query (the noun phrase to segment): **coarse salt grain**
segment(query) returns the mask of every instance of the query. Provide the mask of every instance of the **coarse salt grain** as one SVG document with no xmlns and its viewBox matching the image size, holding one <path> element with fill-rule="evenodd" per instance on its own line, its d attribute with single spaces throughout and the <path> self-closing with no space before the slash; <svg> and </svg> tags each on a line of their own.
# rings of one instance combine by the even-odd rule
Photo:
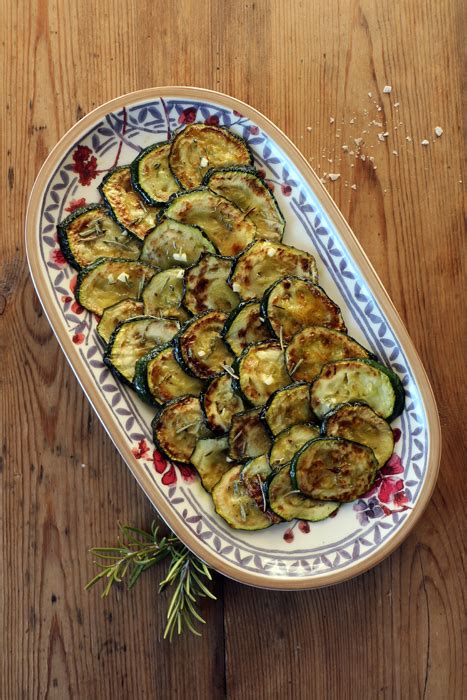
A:
<svg viewBox="0 0 467 700">
<path fill-rule="evenodd" d="M 437 137 L 439 137 L 443 134 L 443 130 L 440 126 L 436 126 L 438 127 L 435 127 L 434 132 Z"/>
<path fill-rule="evenodd" d="M 331 116 L 330 118 L 329 116 L 329 123 L 332 124 L 335 122 L 335 118 Z"/>
<path fill-rule="evenodd" d="M 335 181 L 339 179 L 340 178 L 340 174 L 336 173 L 329 173 L 329 178 L 331 181 Z"/>
<path fill-rule="evenodd" d="M 204 156 L 203 156 L 200 161 L 200 164 L 202 168 L 207 167 L 209 162 L 207 158 Z"/>
<path fill-rule="evenodd" d="M 390 94 L 392 90 L 392 87 L 388 85 L 386 85 L 383 89 L 383 93 L 388 94 Z"/>
<path fill-rule="evenodd" d="M 356 190 L 357 188 L 356 184 L 353 184 L 351 187 L 352 190 Z"/>
<path fill-rule="evenodd" d="M 430 145 L 429 144 L 429 141 L 426 139 L 425 139 L 421 141 L 421 145 L 426 146 Z"/>
</svg>

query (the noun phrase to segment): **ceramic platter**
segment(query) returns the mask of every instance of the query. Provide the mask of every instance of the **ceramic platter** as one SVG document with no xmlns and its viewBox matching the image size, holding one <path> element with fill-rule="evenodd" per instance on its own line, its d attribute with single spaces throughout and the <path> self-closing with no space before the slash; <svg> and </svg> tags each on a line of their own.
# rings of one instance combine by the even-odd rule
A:
<svg viewBox="0 0 467 700">
<path fill-rule="evenodd" d="M 393 551 L 416 524 L 432 494 L 438 471 L 440 451 L 439 417 L 427 377 L 411 341 L 391 301 L 348 225 L 302 155 L 286 136 L 264 116 L 243 102 L 216 92 L 186 86 L 149 89 L 125 95 L 99 107 L 76 124 L 54 148 L 39 173 L 30 198 L 26 224 L 27 255 L 34 284 L 52 328 L 85 393 L 130 470 L 162 518 L 191 550 L 220 573 L 243 583 L 266 588 L 305 589 L 338 583 L 370 569 Z M 336 517 L 317 523 L 287 522 L 256 533 L 231 530 L 214 512 L 212 500 L 190 470 L 170 464 L 153 451 L 150 426 L 154 411 L 144 405 L 130 389 L 117 382 L 102 362 L 102 349 L 96 333 L 96 320 L 75 303 L 73 293 L 77 273 L 64 261 L 57 243 L 56 225 L 76 206 L 98 201 L 97 187 L 104 173 L 111 167 L 131 162 L 143 147 L 166 139 L 182 124 L 196 121 L 224 125 L 245 138 L 252 150 L 256 164 L 273 189 L 287 223 L 284 241 L 315 255 L 322 287 L 340 306 L 350 334 L 367 347 L 400 376 L 406 392 L 406 409 L 394 425 L 397 449 L 367 496 L 340 508 Z"/>
</svg>

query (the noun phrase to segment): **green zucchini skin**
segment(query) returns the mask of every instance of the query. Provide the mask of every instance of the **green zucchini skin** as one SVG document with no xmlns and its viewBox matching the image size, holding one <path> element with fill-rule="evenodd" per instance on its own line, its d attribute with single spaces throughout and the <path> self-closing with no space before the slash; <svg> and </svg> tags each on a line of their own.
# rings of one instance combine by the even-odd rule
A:
<svg viewBox="0 0 467 700">
<path fill-rule="evenodd" d="M 233 367 L 235 375 L 234 380 L 234 389 L 244 400 L 247 405 L 263 407 L 269 398 L 278 388 L 287 386 L 292 382 L 285 367 L 284 354 L 280 345 L 277 341 L 272 340 L 261 343 L 250 344 L 235 361 Z M 269 367 L 271 372 L 275 372 L 275 377 L 271 374 L 265 374 L 257 388 L 252 387 L 249 379 L 252 375 L 252 363 L 261 361 L 262 367 Z M 265 365 L 265 356 L 268 352 L 270 356 L 269 365 Z"/>
<path fill-rule="evenodd" d="M 269 478 L 266 485 L 269 508 L 284 520 L 289 521 L 296 519 L 317 522 L 326 519 L 339 508 L 340 503 L 331 501 L 321 501 L 307 497 L 300 493 L 295 492 L 290 475 L 290 466 L 285 466 L 277 472 L 272 473 Z"/>
<path fill-rule="evenodd" d="M 269 398 L 266 404 L 262 410 L 261 417 L 265 422 L 273 438 L 280 433 L 294 425 L 311 422 L 314 418 L 310 403 L 310 385 L 306 382 L 297 382 L 280 388 L 275 391 Z"/>
<path fill-rule="evenodd" d="M 320 437 L 320 427 L 312 423 L 302 423 L 291 426 L 275 436 L 269 454 L 269 463 L 273 471 L 278 471 L 284 466 L 289 465 L 295 454 L 302 448 L 304 444 L 316 438 Z"/>
<path fill-rule="evenodd" d="M 224 373 L 226 365 L 230 366 L 233 360 L 233 355 L 220 337 L 220 332 L 228 315 L 218 311 L 209 311 L 193 317 L 184 324 L 174 340 L 175 357 L 186 373 L 207 380 Z M 223 344 L 218 347 L 219 355 L 214 366 L 208 366 L 204 360 L 200 360 L 199 351 L 196 358 L 191 350 L 204 333 L 209 338 L 208 331 L 212 334 L 217 325 L 218 329 L 216 338 Z M 207 359 L 212 357 L 213 346 L 209 352 L 203 351 L 203 357 L 208 355 Z"/>
<path fill-rule="evenodd" d="M 186 269 L 184 280 L 183 305 L 194 315 L 208 311 L 221 311 L 228 314 L 240 304 L 240 297 L 234 293 L 227 283 L 231 270 L 234 258 L 204 253 L 194 265 Z"/>
<path fill-rule="evenodd" d="M 232 377 L 226 373 L 212 379 L 205 391 L 201 395 L 201 402 L 207 423 L 212 431 L 216 434 L 225 434 L 229 429 L 233 416 L 238 413 L 244 411 L 244 405 L 240 396 L 234 392 L 232 381 Z"/>
<path fill-rule="evenodd" d="M 342 437 L 370 447 L 374 452 L 380 468 L 386 463 L 393 453 L 394 449 L 394 435 L 389 423 L 383 418 L 374 412 L 368 404 L 361 402 L 355 401 L 341 404 L 325 415 L 321 427 L 321 435 L 329 437 Z"/>
<path fill-rule="evenodd" d="M 266 341 L 271 340 L 272 336 L 261 317 L 260 301 L 253 299 L 252 300 L 241 302 L 230 314 L 225 324 L 221 334 L 227 344 L 235 355 L 240 355 L 249 345 Z"/>
<path fill-rule="evenodd" d="M 243 462 L 248 460 L 268 453 L 271 445 L 271 441 L 267 430 L 261 418 L 259 409 L 253 408 L 233 415 L 229 432 L 229 457 L 237 462 Z"/>
<path fill-rule="evenodd" d="M 306 443 L 292 459 L 290 472 L 293 488 L 298 489 L 306 496 L 321 501 L 351 502 L 364 495 L 370 488 L 374 481 L 378 468 L 378 463 L 372 449 L 361 444 L 341 438 L 323 438 L 319 437 Z"/>
<path fill-rule="evenodd" d="M 112 333 L 118 324 L 135 316 L 139 316 L 144 315 L 144 306 L 142 302 L 129 298 L 116 303 L 112 306 L 105 309 L 99 322 L 96 329 L 98 336 L 102 343 L 106 346 L 110 339 Z M 106 328 L 108 323 L 111 328 Z"/>
<path fill-rule="evenodd" d="M 227 472 L 226 472 L 213 489 L 212 495 L 216 512 L 221 517 L 234 529 L 248 530 L 252 531 L 265 529 L 273 524 L 271 518 L 258 507 L 254 499 L 249 496 L 245 487 L 241 480 L 241 466 L 235 466 Z"/>
<path fill-rule="evenodd" d="M 200 396 L 203 385 L 202 381 L 185 373 L 175 359 L 173 349 L 173 343 L 169 342 L 154 348 L 137 362 L 133 381 L 135 390 L 143 401 L 154 406 L 160 405 L 184 395 Z M 161 370 L 160 363 L 164 362 L 172 368 L 167 382 L 163 380 L 151 388 L 151 380 L 155 371 L 156 359 Z M 175 385 L 176 392 L 173 385 L 178 381 L 179 388 Z"/>
<path fill-rule="evenodd" d="M 208 238 L 202 229 L 197 226 L 181 223 L 161 215 L 154 230 L 148 234 L 143 243 L 140 259 L 163 270 L 175 267 L 187 268 L 195 264 L 203 253 L 216 254 L 218 251 Z"/>
<path fill-rule="evenodd" d="M 315 414 L 321 419 L 331 410 L 339 404 L 354 401 L 361 401 L 366 403 L 380 416 L 390 422 L 400 414 L 404 407 L 405 395 L 402 385 L 397 375 L 380 363 L 366 358 L 352 358 L 328 363 L 323 366 L 320 374 L 313 381 L 311 389 L 311 405 Z"/>
<path fill-rule="evenodd" d="M 129 165 L 123 165 L 111 169 L 104 177 L 98 187 L 98 189 L 104 203 L 112 217 L 121 227 L 141 240 L 143 240 L 156 225 L 157 210 L 153 208 L 147 209 L 140 195 L 131 188 L 131 171 Z M 141 214 L 137 219 L 131 220 L 128 210 L 128 203 L 122 205 L 120 214 L 116 210 L 116 201 L 112 202 L 107 187 L 108 183 L 113 181 L 119 173 L 127 188 L 126 193 L 132 200 L 133 207 L 138 206 Z M 123 213 L 128 214 L 123 217 Z"/>
<path fill-rule="evenodd" d="M 300 278 L 296 276 L 289 275 L 278 280 L 266 290 L 261 302 L 261 314 L 274 337 L 282 338 L 284 342 L 289 342 L 295 334 L 309 326 L 319 326 L 333 329 L 346 333 L 346 327 L 340 309 L 327 295 L 321 287 L 310 280 Z M 297 288 L 301 290 L 301 298 L 287 308 L 288 299 L 293 292 L 297 293 Z M 278 300 L 274 297 L 281 294 L 287 298 L 281 300 L 284 314 L 274 310 Z M 308 316 L 306 312 L 308 302 Z M 303 297 L 308 295 L 308 299 Z M 275 318 L 276 314 L 280 318 Z"/>
<path fill-rule="evenodd" d="M 202 185 L 207 186 L 218 194 L 234 202 L 256 226 L 256 238 L 270 240 L 281 242 L 285 228 L 285 219 L 274 195 L 267 183 L 256 170 L 248 166 L 231 166 L 222 168 L 213 168 L 208 170 L 202 181 Z M 235 177 L 249 191 L 249 199 L 242 198 L 242 191 L 239 185 L 235 185 Z M 264 200 L 260 206 L 257 201 L 261 198 Z M 261 210 L 266 212 L 261 215 Z"/>
<path fill-rule="evenodd" d="M 200 123 L 193 123 L 182 128 L 176 132 L 172 140 L 169 158 L 169 166 L 175 179 L 183 189 L 189 190 L 199 186 L 209 168 L 236 165 L 253 165 L 253 154 L 246 141 L 226 127 L 220 126 L 210 126 Z M 183 172 L 186 167 L 187 153 L 184 157 L 180 152 L 182 144 L 190 141 L 200 142 L 203 133 L 212 136 L 215 140 L 224 139 L 238 146 L 238 155 L 218 157 L 213 161 L 212 153 L 208 151 L 209 143 L 202 145 L 203 151 L 198 153 L 197 161 L 201 164 L 196 169 L 196 173 L 193 172 L 194 166 L 188 169 L 192 172 Z M 201 166 L 202 155 L 207 155 L 207 164 Z"/>
<path fill-rule="evenodd" d="M 147 381 L 147 365 L 150 359 L 154 358 L 164 346 L 158 346 L 138 360 L 135 366 L 135 373 L 133 381 L 133 387 L 140 398 L 148 405 L 158 407 L 159 404 L 150 393 Z"/>
<path fill-rule="evenodd" d="M 120 323 L 113 332 L 104 353 L 103 362 L 111 371 L 115 377 L 123 383 L 134 388 L 134 373 L 138 359 L 146 355 L 151 348 L 155 346 L 164 344 L 178 332 L 179 328 L 179 323 L 172 319 L 164 319 L 148 316 L 135 316 Z M 145 338 L 145 342 L 141 344 L 139 350 L 135 349 L 134 354 L 134 368 L 131 379 L 122 372 L 122 365 L 118 366 L 117 358 L 114 357 L 117 344 L 122 341 L 120 335 L 128 331 L 131 325 L 141 322 L 148 322 L 149 325 L 158 324 L 160 335 L 158 338 Z M 121 349 L 127 349 L 128 345 L 127 340 Z"/>
<path fill-rule="evenodd" d="M 201 406 L 198 398 L 190 395 L 186 395 L 168 402 L 161 408 L 152 421 L 153 439 L 156 446 L 168 459 L 185 464 L 189 464 L 199 438 L 211 437 L 211 433 L 205 424 Z M 186 420 L 180 420 L 186 414 Z M 180 428 L 174 427 L 181 424 Z"/>
<path fill-rule="evenodd" d="M 148 205 L 155 207 L 165 204 L 169 197 L 176 192 L 179 188 L 177 181 L 173 177 L 170 171 L 168 163 L 168 157 L 171 145 L 169 141 L 163 141 L 149 146 L 141 151 L 137 157 L 132 162 L 130 166 L 131 176 L 131 183 L 134 189 Z M 144 174 L 140 171 L 148 157 L 150 158 L 154 151 L 165 151 L 167 146 L 167 168 L 173 181 L 173 185 L 171 186 L 167 196 L 155 198 L 150 195 L 148 189 L 144 184 Z M 164 155 L 158 153 L 159 159 L 164 159 Z M 170 185 L 170 178 L 168 179 Z"/>
<path fill-rule="evenodd" d="M 230 470 L 234 465 L 228 456 L 228 440 L 227 436 L 213 438 L 204 438 L 198 440 L 190 461 L 195 468 L 200 478 L 202 485 L 208 493 L 211 493 L 214 487 L 226 472 Z"/>
<path fill-rule="evenodd" d="M 172 268 L 156 273 L 151 280 L 146 284 L 142 294 L 145 314 L 166 318 L 173 318 L 183 323 L 191 317 L 183 305 L 184 275 L 184 268 Z"/>
</svg>

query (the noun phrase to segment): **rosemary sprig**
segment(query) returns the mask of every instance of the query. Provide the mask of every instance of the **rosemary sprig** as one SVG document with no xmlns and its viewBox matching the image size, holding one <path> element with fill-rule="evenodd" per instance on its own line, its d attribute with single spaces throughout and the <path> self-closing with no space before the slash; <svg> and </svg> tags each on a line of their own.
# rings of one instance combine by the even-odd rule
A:
<svg viewBox="0 0 467 700">
<path fill-rule="evenodd" d="M 171 641 L 175 632 L 180 635 L 186 628 L 199 637 L 200 633 L 196 627 L 197 623 L 206 624 L 198 609 L 199 599 L 205 597 L 217 600 L 205 583 L 205 579 L 211 582 L 212 578 L 209 568 L 187 549 L 174 534 L 159 535 L 160 526 L 154 521 L 149 532 L 127 525 L 119 525 L 121 534 L 117 546 L 108 548 L 94 548 L 89 551 L 98 559 L 94 562 L 101 570 L 86 584 L 85 589 L 89 589 L 101 580 L 105 583 L 102 598 L 108 596 L 114 584 L 126 580 L 128 589 L 133 588 L 142 573 L 167 557 L 171 559 L 166 577 L 159 585 L 159 592 L 170 586 L 175 586 L 167 612 L 167 622 L 163 637 Z"/>
</svg>

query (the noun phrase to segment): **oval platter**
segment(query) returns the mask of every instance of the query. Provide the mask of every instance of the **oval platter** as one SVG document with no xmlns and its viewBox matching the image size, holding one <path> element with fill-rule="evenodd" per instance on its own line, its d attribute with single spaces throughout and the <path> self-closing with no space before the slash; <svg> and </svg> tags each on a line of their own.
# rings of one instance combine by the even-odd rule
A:
<svg viewBox="0 0 467 700">
<path fill-rule="evenodd" d="M 106 103 L 83 118 L 60 141 L 44 163 L 31 192 L 26 222 L 26 247 L 32 279 L 45 312 L 63 350 L 91 404 L 139 484 L 164 521 L 189 548 L 215 570 L 245 584 L 276 589 L 306 589 L 338 583 L 362 573 L 389 555 L 411 531 L 430 499 L 437 478 L 441 444 L 439 421 L 434 398 L 425 372 L 412 343 L 383 286 L 345 220 L 312 169 L 290 140 L 262 114 L 244 103 L 226 95 L 199 88 L 164 86 L 128 94 Z M 212 500 L 189 469 L 171 465 L 153 448 L 150 426 L 154 411 L 144 405 L 131 390 L 116 381 L 102 362 L 102 349 L 96 333 L 96 319 L 76 304 L 73 297 L 76 274 L 63 258 L 57 243 L 56 225 L 76 207 L 99 200 L 97 187 L 104 173 L 116 165 L 130 163 L 143 147 L 169 138 L 176 128 L 195 121 L 227 126 L 247 140 L 256 163 L 273 190 L 287 221 L 284 242 L 313 253 L 317 261 L 321 285 L 341 308 L 350 334 L 368 347 L 400 376 L 406 392 L 406 409 L 395 423 L 396 450 L 367 496 L 340 508 L 336 517 L 319 523 L 283 523 L 262 532 L 232 531 L 214 512 Z"/>
</svg>

